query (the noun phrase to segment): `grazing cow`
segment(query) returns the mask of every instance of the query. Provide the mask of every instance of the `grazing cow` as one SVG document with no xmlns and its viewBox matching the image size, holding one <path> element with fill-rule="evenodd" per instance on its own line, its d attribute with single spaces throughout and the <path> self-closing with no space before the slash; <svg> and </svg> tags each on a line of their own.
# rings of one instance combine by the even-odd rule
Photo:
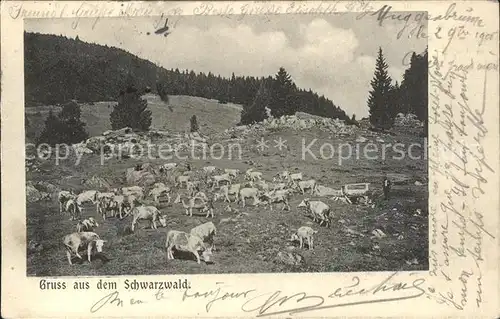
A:
<svg viewBox="0 0 500 319">
<path fill-rule="evenodd" d="M 200 257 L 198 251 L 203 251 L 202 254 L 203 260 L 206 262 L 210 262 L 210 258 L 212 254 L 212 247 L 208 247 L 203 243 L 203 239 L 195 235 L 192 235 L 182 231 L 170 230 L 167 234 L 166 245 L 167 255 L 167 259 L 170 260 L 174 259 L 173 253 L 172 249 L 174 248 L 178 251 L 185 251 L 190 252 L 195 255 L 198 264 L 200 264 Z"/>
<path fill-rule="evenodd" d="M 240 172 L 240 170 L 238 169 L 224 169 L 224 172 L 230 176 L 234 178 L 238 177 L 237 176 Z"/>
<path fill-rule="evenodd" d="M 213 166 L 205 166 L 204 168 L 203 166 L 203 171 L 207 174 L 211 174 L 215 172 L 217 169 L 217 167 Z"/>
<path fill-rule="evenodd" d="M 248 180 L 249 180 L 249 175 L 254 169 L 255 168 L 250 168 L 246 170 L 245 175 L 245 179 Z"/>
<path fill-rule="evenodd" d="M 266 181 L 262 180 L 258 180 L 257 182 L 251 181 L 250 182 L 250 187 L 255 187 L 259 189 L 260 190 L 264 191 L 268 191 L 271 186 L 270 184 L 266 183 Z"/>
<path fill-rule="evenodd" d="M 180 175 L 182 176 L 178 176 L 176 180 L 176 187 L 182 187 L 184 183 L 185 185 L 186 183 L 186 188 L 187 186 L 188 181 L 189 183 L 190 177 L 189 175 Z"/>
<path fill-rule="evenodd" d="M 243 203 L 243 207 L 245 207 L 246 204 L 245 199 L 248 198 L 253 198 L 254 200 L 253 206 L 258 205 L 259 201 L 260 202 L 258 198 L 259 196 L 259 190 L 256 188 L 250 187 L 252 188 L 244 188 L 240 189 L 239 194 L 239 200 Z"/>
<path fill-rule="evenodd" d="M 229 174 L 225 173 L 226 174 L 212 176 L 212 178 L 208 180 L 212 183 L 212 190 L 216 187 L 220 187 L 220 183 L 222 182 L 226 182 L 227 184 L 231 184 L 231 178 Z"/>
<path fill-rule="evenodd" d="M 288 179 L 289 183 L 293 183 L 294 185 L 297 181 L 301 181 L 303 179 L 303 175 L 304 174 L 300 173 L 289 174 Z"/>
<path fill-rule="evenodd" d="M 321 201 L 311 201 L 306 197 L 297 207 L 306 207 L 308 211 L 312 214 L 313 220 L 315 222 L 320 221 L 320 227 L 325 222 L 327 227 L 330 227 L 331 221 L 331 210 L 329 206 Z"/>
<path fill-rule="evenodd" d="M 207 196 L 204 192 L 200 191 L 199 191 L 195 193 L 192 197 L 196 199 L 200 199 L 206 201 L 208 201 L 208 197 Z"/>
<path fill-rule="evenodd" d="M 245 177 L 252 181 L 261 180 L 262 180 L 262 173 L 260 172 L 254 171 L 250 171 L 247 176 Z"/>
<path fill-rule="evenodd" d="M 311 195 L 313 195 L 316 189 L 317 185 L 316 180 L 312 179 L 305 181 L 299 181 L 297 185 L 302 194 L 305 194 L 305 190 L 310 189 L 311 191 Z"/>
<path fill-rule="evenodd" d="M 77 220 L 81 215 L 82 208 L 75 199 L 70 199 L 66 201 L 65 207 L 65 211 L 69 213 L 70 215 L 70 220 Z"/>
<path fill-rule="evenodd" d="M 219 192 L 214 195 L 214 201 L 218 200 L 219 198 L 223 197 L 225 202 L 231 202 L 229 196 L 230 195 L 234 195 L 238 198 L 238 194 L 241 187 L 241 184 L 234 184 L 227 186 L 228 185 L 221 186 Z"/>
<path fill-rule="evenodd" d="M 99 226 L 99 225 L 96 220 L 92 217 L 89 218 L 84 220 L 77 223 L 76 228 L 77 232 L 81 232 L 86 231 L 86 232 L 93 231 L 94 228 Z"/>
<path fill-rule="evenodd" d="M 283 171 L 278 173 L 273 177 L 273 182 L 288 180 L 289 178 L 290 173 L 287 171 Z"/>
<path fill-rule="evenodd" d="M 131 227 L 131 231 L 133 232 L 137 223 L 139 219 L 149 220 L 153 229 L 157 229 L 156 221 L 158 220 L 163 227 L 166 227 L 166 216 L 162 215 L 160 211 L 156 207 L 152 206 L 137 206 L 132 211 L 133 219 Z"/>
<path fill-rule="evenodd" d="M 280 202 L 284 204 L 281 210 L 285 210 L 286 207 L 288 211 L 290 208 L 288 201 L 288 194 L 285 192 L 267 192 L 269 193 L 264 193 L 263 196 L 270 205 L 272 211 L 273 209 L 272 203 L 277 203 L 281 203 Z"/>
<path fill-rule="evenodd" d="M 206 242 L 210 243 L 213 250 L 215 250 L 214 239 L 215 234 L 216 236 L 216 228 L 213 222 L 208 222 L 203 224 L 202 224 L 191 229 L 190 234 L 193 235 L 197 236 L 203 240 L 205 242 Z"/>
<path fill-rule="evenodd" d="M 121 220 L 122 219 L 127 216 L 130 212 L 135 206 L 137 199 L 134 195 L 126 195 L 128 196 L 120 195 L 116 195 L 108 202 L 107 209 L 108 210 L 112 210 L 115 212 L 114 217 L 115 215 L 115 218 L 118 214 Z M 125 213 L 125 215 L 122 214 Z"/>
<path fill-rule="evenodd" d="M 161 173 L 172 170 L 178 166 L 178 164 L 176 163 L 168 163 L 161 165 L 159 168 L 160 173 Z"/>
<path fill-rule="evenodd" d="M 103 198 L 111 198 L 118 194 L 114 192 L 99 192 L 97 195 L 97 201 L 101 200 Z"/>
<path fill-rule="evenodd" d="M 122 193 L 122 195 L 127 196 L 131 195 L 135 196 L 138 200 L 142 200 L 144 197 L 144 188 L 139 186 L 131 186 L 129 187 L 125 187 L 121 189 Z"/>
<path fill-rule="evenodd" d="M 201 200 L 201 202 L 196 202 L 196 198 L 190 198 L 188 203 L 185 202 L 183 198 L 182 203 L 183 206 L 186 210 L 186 215 L 192 216 L 193 209 L 197 209 L 203 212 L 207 212 L 206 218 L 208 218 L 211 213 L 213 219 L 214 215 L 213 214 L 213 205 L 212 201 L 205 202 L 204 200 Z"/>
<path fill-rule="evenodd" d="M 198 190 L 199 190 L 200 182 L 201 181 L 188 181 L 186 185 L 186 187 L 187 191 L 192 192 Z"/>
<path fill-rule="evenodd" d="M 93 247 L 96 247 L 97 252 L 102 253 L 103 246 L 106 241 L 101 239 L 96 233 L 92 232 L 76 232 L 71 234 L 67 235 L 63 238 L 63 243 L 67 250 L 66 252 L 68 261 L 70 265 L 72 265 L 71 256 L 72 253 L 76 255 L 78 258 L 83 259 L 81 255 L 78 252 L 79 248 L 82 247 L 87 246 L 87 251 L 88 261 L 91 262 L 91 258 Z"/>
<path fill-rule="evenodd" d="M 73 193 L 73 191 L 60 191 L 58 195 L 59 209 L 59 210 L 61 214 L 65 212 L 65 205 L 68 200 L 71 199 L 75 200 L 76 198 L 76 194 Z"/>
<path fill-rule="evenodd" d="M 98 199 L 98 196 L 99 192 L 95 190 L 90 190 L 80 193 L 77 197 L 76 202 L 81 206 L 85 203 L 89 202 L 93 204 L 96 204 Z"/>
<path fill-rule="evenodd" d="M 171 199 L 170 194 L 169 196 L 170 189 L 171 188 L 167 187 L 162 183 L 157 183 L 154 188 L 151 189 L 148 195 L 153 197 L 154 201 L 155 202 L 159 204 L 159 197 L 163 195 L 164 193 L 167 197 L 168 203 L 170 203 Z"/>
<path fill-rule="evenodd" d="M 97 214 L 101 216 L 102 216 L 103 220 L 107 219 L 106 218 L 106 214 L 112 204 L 113 197 L 117 195 L 112 194 L 114 195 L 111 197 L 104 197 L 99 200 L 97 204 Z"/>
<path fill-rule="evenodd" d="M 153 187 L 154 188 L 167 188 L 167 186 L 162 182 L 158 182 L 154 184 Z"/>
<path fill-rule="evenodd" d="M 313 235 L 319 232 L 314 230 L 310 227 L 306 226 L 302 226 L 291 236 L 290 241 L 294 241 L 298 240 L 300 244 L 299 248 L 303 248 L 304 242 L 304 240 L 307 240 L 309 250 L 312 250 L 314 245 L 313 246 L 314 239 Z"/>
<path fill-rule="evenodd" d="M 273 190 L 273 191 L 280 190 L 284 190 L 286 187 L 286 183 L 276 183 L 274 184 L 269 184 L 269 188 Z"/>
</svg>

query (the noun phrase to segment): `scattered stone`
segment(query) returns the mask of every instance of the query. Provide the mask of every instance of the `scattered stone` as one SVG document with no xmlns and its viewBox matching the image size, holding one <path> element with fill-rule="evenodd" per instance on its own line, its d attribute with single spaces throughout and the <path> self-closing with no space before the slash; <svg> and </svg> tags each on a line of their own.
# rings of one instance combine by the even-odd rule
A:
<svg viewBox="0 0 500 319">
<path fill-rule="evenodd" d="M 285 252 L 279 251 L 274 260 L 275 262 L 284 264 L 292 266 L 299 266 L 305 262 L 304 257 L 296 253 L 290 252 Z"/>
</svg>

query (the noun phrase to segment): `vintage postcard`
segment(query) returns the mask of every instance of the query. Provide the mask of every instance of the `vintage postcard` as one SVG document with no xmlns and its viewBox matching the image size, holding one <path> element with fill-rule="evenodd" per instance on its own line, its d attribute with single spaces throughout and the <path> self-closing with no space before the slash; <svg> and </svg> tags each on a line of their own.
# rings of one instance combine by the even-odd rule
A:
<svg viewBox="0 0 500 319">
<path fill-rule="evenodd" d="M 381 317 L 499 317 L 499 71 L 499 7 L 496 1 L 453 2 L 445 1 L 316 1 L 200 2 L 10 1 L 1 3 L 2 316 L 9 318 L 80 317 L 329 317 L 366 315 Z"/>
</svg>

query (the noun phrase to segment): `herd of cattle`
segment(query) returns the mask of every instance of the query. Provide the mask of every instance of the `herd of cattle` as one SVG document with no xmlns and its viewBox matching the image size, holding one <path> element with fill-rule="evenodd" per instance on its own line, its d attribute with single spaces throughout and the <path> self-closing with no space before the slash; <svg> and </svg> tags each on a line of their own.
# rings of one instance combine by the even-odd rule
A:
<svg viewBox="0 0 500 319">
<path fill-rule="evenodd" d="M 140 186 L 130 186 L 103 192 L 96 190 L 87 190 L 77 194 L 72 191 L 60 191 L 58 197 L 60 214 L 68 213 L 71 221 L 77 221 L 76 232 L 66 235 L 63 239 L 69 264 L 72 264 L 71 255 L 75 254 L 78 258 L 82 259 L 78 252 L 79 248 L 86 248 L 89 262 L 94 249 L 101 253 L 105 242 L 93 229 L 99 226 L 94 216 L 81 220 L 84 204 L 91 203 L 95 206 L 97 216 L 101 216 L 104 221 L 110 216 L 123 219 L 131 214 L 132 218 L 130 229 L 134 233 L 136 224 L 141 220 L 148 220 L 153 229 L 157 229 L 157 221 L 166 228 L 167 218 L 156 206 L 148 205 L 152 201 L 158 206 L 161 200 L 172 201 L 171 195 L 175 188 L 178 192 L 173 204 L 182 204 L 186 215 L 193 216 L 193 209 L 205 214 L 205 218 L 214 217 L 214 202 L 222 200 L 226 203 L 234 202 L 245 207 L 247 199 L 253 199 L 253 205 L 269 205 L 272 211 L 274 204 L 283 203 L 282 210 L 290 210 L 289 199 L 295 192 L 305 195 L 307 191 L 313 196 L 317 186 L 316 179 L 303 180 L 303 173 L 278 172 L 270 182 L 265 180 L 262 173 L 250 168 L 244 174 L 238 169 L 220 169 L 214 166 L 206 166 L 196 172 L 189 167 L 175 177 L 175 182 L 169 187 L 160 181 L 147 189 Z M 200 251 L 205 262 L 209 263 L 214 249 L 214 236 L 218 233 L 213 222 L 208 222 L 193 228 L 189 233 L 175 230 L 168 231 L 166 241 L 167 259 L 173 259 L 173 249 L 192 253 L 200 264 Z M 331 208 L 322 201 L 306 198 L 297 206 L 305 208 L 312 216 L 313 221 L 329 227 L 331 223 Z M 309 249 L 313 249 L 313 235 L 318 232 L 307 226 L 302 226 L 292 235 L 290 241 L 300 241 L 300 249 L 306 241 Z M 167 163 L 158 168 L 162 175 L 181 168 L 177 163 Z M 228 204 L 226 211 L 232 210 Z"/>
</svg>

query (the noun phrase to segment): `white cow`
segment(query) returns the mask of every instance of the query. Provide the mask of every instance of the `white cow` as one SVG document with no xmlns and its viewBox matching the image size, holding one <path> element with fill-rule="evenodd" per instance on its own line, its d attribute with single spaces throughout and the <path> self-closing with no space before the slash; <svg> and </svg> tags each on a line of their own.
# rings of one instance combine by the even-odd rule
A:
<svg viewBox="0 0 500 319">
<path fill-rule="evenodd" d="M 272 203 L 277 203 L 281 203 L 280 202 L 284 204 L 281 210 L 285 210 L 286 207 L 288 211 L 290 208 L 288 201 L 288 194 L 285 192 L 281 192 L 277 191 L 279 192 L 270 192 L 263 194 L 263 197 L 267 199 L 266 200 L 270 205 L 272 211 L 273 209 Z"/>
<path fill-rule="evenodd" d="M 310 227 L 306 226 L 302 226 L 291 236 L 290 241 L 294 241 L 298 240 L 300 244 L 299 248 L 303 248 L 304 242 L 304 240 L 307 240 L 309 250 L 312 250 L 314 245 L 314 239 L 313 235 L 319 232 L 314 230 Z"/>
<path fill-rule="evenodd" d="M 139 200 L 142 200 L 144 197 L 144 188 L 139 186 L 132 186 L 128 187 L 123 187 L 121 190 L 122 194 L 125 196 L 133 195 L 134 196 Z"/>
<path fill-rule="evenodd" d="M 313 195 L 316 189 L 317 184 L 316 181 L 317 180 L 311 179 L 310 180 L 304 181 L 299 181 L 297 185 L 302 194 L 305 194 L 305 190 L 310 189 L 311 191 L 311 195 Z"/>
<path fill-rule="evenodd" d="M 287 171 L 283 171 L 278 173 L 273 177 L 273 182 L 288 180 L 290 173 Z"/>
<path fill-rule="evenodd" d="M 262 174 L 261 172 L 253 171 L 248 174 L 248 179 L 252 181 L 261 180 L 262 178 Z"/>
<path fill-rule="evenodd" d="M 190 180 L 190 176 L 188 175 L 180 175 L 182 176 L 178 176 L 176 180 L 176 187 L 182 187 L 185 183 L 187 188 L 187 184 Z"/>
<path fill-rule="evenodd" d="M 159 197 L 163 195 L 164 193 L 167 197 L 168 203 L 170 203 L 171 199 L 169 192 L 170 192 L 170 188 L 165 186 L 164 184 L 162 183 L 157 183 L 154 188 L 151 189 L 148 195 L 149 196 L 153 197 L 154 201 L 154 202 L 159 203 Z M 162 184 L 164 185 L 156 185 L 158 184 Z"/>
<path fill-rule="evenodd" d="M 162 226 L 166 228 L 166 216 L 162 215 L 160 211 L 156 207 L 152 206 L 137 206 L 132 211 L 133 219 L 131 229 L 133 233 L 136 223 L 141 219 L 145 220 L 149 220 L 153 229 L 157 229 L 156 221 L 159 221 Z"/>
<path fill-rule="evenodd" d="M 79 248 L 87 246 L 87 251 L 88 261 L 91 262 L 91 258 L 93 247 L 100 253 L 102 252 L 103 246 L 106 241 L 101 239 L 96 233 L 92 232 L 77 232 L 67 235 L 63 239 L 63 243 L 66 248 L 66 252 L 68 261 L 70 265 L 72 265 L 71 256 L 72 253 L 76 255 L 78 258 L 83 259 L 79 252 L 78 253 Z"/>
<path fill-rule="evenodd" d="M 248 198 L 253 198 L 254 200 L 253 206 L 258 205 L 259 201 L 260 202 L 258 197 L 259 197 L 260 192 L 259 191 L 257 188 L 249 187 L 251 188 L 244 188 L 240 189 L 239 194 L 239 199 L 242 203 L 244 208 L 246 204 L 245 199 Z"/>
<path fill-rule="evenodd" d="M 168 171 L 169 171 L 177 167 L 179 165 L 176 163 L 168 163 L 164 164 L 159 167 L 159 171 L 162 173 Z"/>
<path fill-rule="evenodd" d="M 88 190 L 81 193 L 77 196 L 76 202 L 81 206 L 85 203 L 89 202 L 93 204 L 97 204 L 98 194 L 99 192 L 95 190 Z"/>
<path fill-rule="evenodd" d="M 240 170 L 238 169 L 224 169 L 224 172 L 230 176 L 234 178 L 238 177 L 237 176 L 240 172 Z"/>
<path fill-rule="evenodd" d="M 204 242 L 206 242 L 210 243 L 213 250 L 215 250 L 214 239 L 215 236 L 217 232 L 215 225 L 211 222 L 207 222 L 207 223 L 202 224 L 191 229 L 190 234 L 193 235 L 200 237 Z"/>
<path fill-rule="evenodd" d="M 77 196 L 76 195 L 73 191 L 60 191 L 58 194 L 59 210 L 61 214 L 64 213 L 65 209 L 64 209 L 66 205 L 65 205 L 68 200 L 71 199 L 75 200 Z"/>
<path fill-rule="evenodd" d="M 213 166 L 205 166 L 204 168 L 203 166 L 203 171 L 207 174 L 211 174 L 215 172 L 217 169 L 217 167 Z"/>
<path fill-rule="evenodd" d="M 89 231 L 93 231 L 94 228 L 99 226 L 99 225 L 96 220 L 92 217 L 89 218 L 84 220 L 77 223 L 76 228 L 77 232 Z"/>
<path fill-rule="evenodd" d="M 311 201 L 306 197 L 297 207 L 306 207 L 308 211 L 312 214 L 313 220 L 315 222 L 320 221 L 320 227 L 325 222 L 327 227 L 330 227 L 331 221 L 331 210 L 329 206 L 321 201 Z"/>
<path fill-rule="evenodd" d="M 290 174 L 288 177 L 288 181 L 291 183 L 297 183 L 295 182 L 299 181 L 303 179 L 303 174 L 301 173 L 293 173 L 295 174 Z"/>
<path fill-rule="evenodd" d="M 173 252 L 173 247 L 178 251 L 185 251 L 190 252 L 195 255 L 198 264 L 200 264 L 200 257 L 198 251 L 203 251 L 202 255 L 205 262 L 210 262 L 210 258 L 212 254 L 212 247 L 208 247 L 204 244 L 202 239 L 196 235 L 192 235 L 182 231 L 170 230 L 167 234 L 166 244 L 167 256 L 168 260 L 174 259 Z"/>
<path fill-rule="evenodd" d="M 214 201 L 218 200 L 218 198 L 222 197 L 224 198 L 224 202 L 231 202 L 229 195 L 235 195 L 237 198 L 241 187 L 241 184 L 234 184 L 230 185 L 225 185 L 221 186 L 219 192 L 215 194 L 214 199 Z"/>
<path fill-rule="evenodd" d="M 226 182 L 227 184 L 231 184 L 231 178 L 229 174 L 225 173 L 226 174 L 212 176 L 209 180 L 212 184 L 212 190 L 216 187 L 220 187 L 220 183 L 222 182 Z"/>
</svg>

